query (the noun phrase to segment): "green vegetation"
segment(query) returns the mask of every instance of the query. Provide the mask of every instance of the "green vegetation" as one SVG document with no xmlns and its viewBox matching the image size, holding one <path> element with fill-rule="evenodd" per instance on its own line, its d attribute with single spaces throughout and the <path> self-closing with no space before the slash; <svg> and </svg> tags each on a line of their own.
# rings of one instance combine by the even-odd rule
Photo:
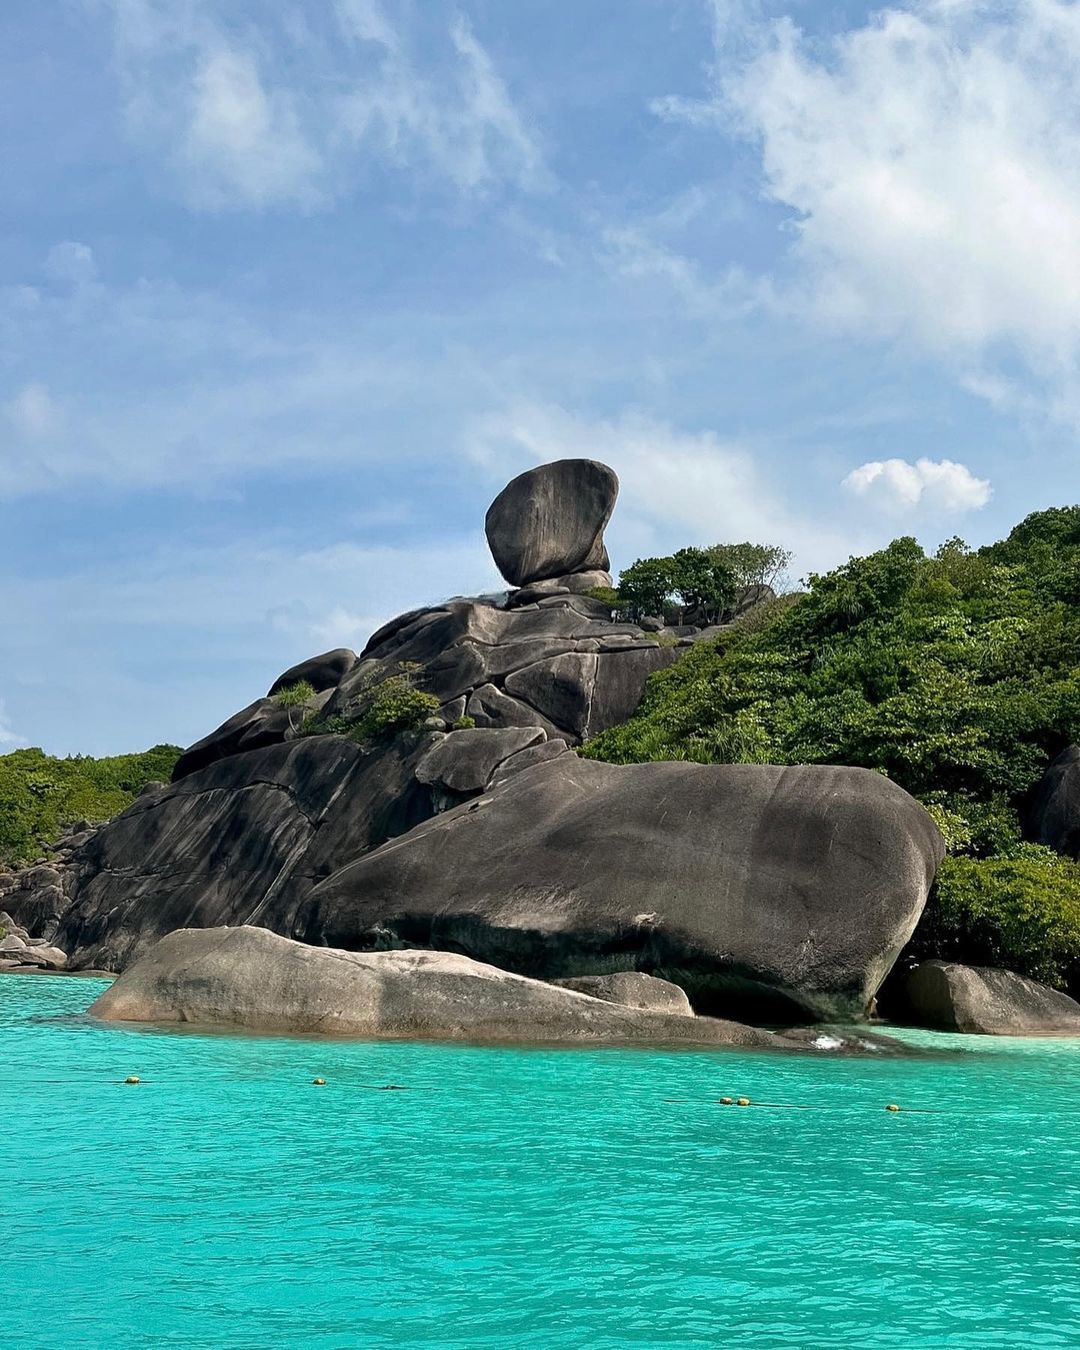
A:
<svg viewBox="0 0 1080 1350">
<path fill-rule="evenodd" d="M 1027 796 L 1053 756 L 1080 735 L 1080 506 L 1037 512 L 1002 541 L 974 552 L 954 538 L 930 557 L 910 537 L 809 581 L 809 593 L 754 609 L 719 642 L 698 644 L 681 662 L 651 678 L 643 705 L 632 720 L 597 737 L 583 753 L 615 763 L 672 758 L 708 762 L 837 763 L 863 766 L 885 773 L 925 803 L 937 820 L 955 857 L 945 868 L 918 938 L 950 955 L 1001 963 L 1073 982 L 1080 974 L 1069 945 L 1080 931 L 1080 865 L 1025 852 L 1020 825 Z"/>
<path fill-rule="evenodd" d="M 313 686 L 307 680 L 301 680 L 280 690 L 274 695 L 275 701 L 284 707 L 302 706 L 315 696 L 316 692 Z"/>
<path fill-rule="evenodd" d="M 462 730 L 475 728 L 476 724 L 475 720 L 472 716 L 466 715 L 462 715 L 453 722 L 452 727 L 453 730 Z"/>
<path fill-rule="evenodd" d="M 0 863 L 18 865 L 31 860 L 61 836 L 65 827 L 78 820 L 103 821 L 127 807 L 149 781 L 169 779 L 180 752 L 178 747 L 160 744 L 145 752 L 97 759 L 86 756 L 55 758 L 38 749 L 22 749 L 0 756 Z"/>
<path fill-rule="evenodd" d="M 746 543 L 683 548 L 669 557 L 640 559 L 621 573 L 617 592 L 601 588 L 590 593 L 596 598 L 611 599 L 614 607 L 634 621 L 646 616 L 669 616 L 676 619 L 691 613 L 701 623 L 718 623 L 731 615 L 740 596 L 750 588 L 762 586 L 776 587 L 784 573 L 791 555 L 777 546 Z"/>
<path fill-rule="evenodd" d="M 419 726 L 426 718 L 438 712 L 440 704 L 435 696 L 413 686 L 410 667 L 402 666 L 400 672 L 372 682 L 364 689 L 356 715 L 348 718 L 340 716 L 324 717 L 316 714 L 304 723 L 302 735 L 341 734 L 363 745 L 391 737 L 405 730 Z"/>
</svg>

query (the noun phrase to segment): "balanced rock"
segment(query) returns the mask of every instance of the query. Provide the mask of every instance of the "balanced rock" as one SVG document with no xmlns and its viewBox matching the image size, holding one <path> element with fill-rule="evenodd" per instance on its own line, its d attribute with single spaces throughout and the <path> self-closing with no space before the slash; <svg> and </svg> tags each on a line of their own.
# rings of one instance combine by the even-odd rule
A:
<svg viewBox="0 0 1080 1350">
<path fill-rule="evenodd" d="M 602 534 L 612 512 L 618 492 L 618 478 L 610 468 L 593 460 L 571 459 L 545 464 L 516 477 L 500 492 L 488 510 L 485 525 L 489 546 L 500 573 L 515 587 L 581 572 L 607 572 L 609 561 Z"/>
<path fill-rule="evenodd" d="M 553 979 L 621 969 L 647 970 L 680 984 L 700 1012 L 738 1008 L 740 1015 L 807 1015 L 822 1020 L 861 1016 L 914 929 L 943 851 L 942 836 L 916 800 L 882 775 L 856 768 L 658 763 L 616 767 L 564 754 L 500 779 L 481 797 L 434 819 L 344 867 L 310 891 L 306 939 L 354 949 L 402 945 L 450 948 L 536 978 Z"/>
<path fill-rule="evenodd" d="M 929 960 L 916 965 L 900 982 L 894 997 L 905 1020 L 936 1029 L 977 1034 L 1030 1036 L 1052 1034 L 1080 1036 L 1080 1004 L 1066 995 L 1013 972 L 989 968 L 974 968 L 951 962 Z"/>
<path fill-rule="evenodd" d="M 1033 794 L 1027 817 L 1028 832 L 1033 841 L 1046 845 L 1064 856 L 1080 860 L 1080 745 L 1072 745 L 1064 750 L 1053 760 Z"/>
<path fill-rule="evenodd" d="M 311 1033 L 361 1037 L 529 1042 L 683 1042 L 710 1045 L 769 1046 L 777 1040 L 768 1033 L 726 1021 L 631 1009 L 500 970 L 456 953 L 412 950 L 363 953 L 306 946 L 255 926 L 175 930 L 147 951 L 90 1007 L 90 1014 L 104 1020 L 220 1026 L 279 1033 Z"/>
</svg>

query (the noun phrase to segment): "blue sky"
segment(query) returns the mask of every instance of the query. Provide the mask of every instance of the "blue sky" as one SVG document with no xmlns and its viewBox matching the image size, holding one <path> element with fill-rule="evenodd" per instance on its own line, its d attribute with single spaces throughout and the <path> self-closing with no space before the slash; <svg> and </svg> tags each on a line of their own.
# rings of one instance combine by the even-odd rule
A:
<svg viewBox="0 0 1080 1350">
<path fill-rule="evenodd" d="M 333 645 L 354 645 L 398 610 L 498 584 L 481 536 L 485 505 L 507 478 L 538 461 L 583 453 L 615 465 L 624 487 L 608 539 L 615 566 L 681 545 L 748 538 L 788 544 L 799 576 L 911 532 L 929 546 L 957 532 L 974 544 L 998 537 L 1029 510 L 1074 501 L 1080 409 L 1080 6 L 1060 0 L 924 0 L 879 10 L 845 0 L 778 4 L 712 0 L 129 0 L 8 0 L 0 10 L 3 194 L 0 204 L 0 747 L 105 753 L 194 739 L 261 692 L 284 666 Z"/>
</svg>

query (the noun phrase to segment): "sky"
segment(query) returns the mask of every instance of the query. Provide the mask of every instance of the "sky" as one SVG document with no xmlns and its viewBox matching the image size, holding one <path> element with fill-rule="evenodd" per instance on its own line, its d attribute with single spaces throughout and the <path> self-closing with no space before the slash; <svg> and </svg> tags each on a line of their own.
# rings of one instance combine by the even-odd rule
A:
<svg viewBox="0 0 1080 1350">
<path fill-rule="evenodd" d="M 790 547 L 795 579 L 912 533 L 929 549 L 955 534 L 976 545 L 1000 537 L 1029 511 L 1075 501 L 1080 389 L 1080 4 L 1058 0 L 914 0 L 879 9 L 849 0 L 165 0 L 4 0 L 0 27 L 0 748 L 105 754 L 194 740 L 261 694 L 284 667 L 332 646 L 356 646 L 395 612 L 500 585 L 481 532 L 487 503 L 511 476 L 546 459 L 588 455 L 613 465 L 623 486 L 607 539 L 615 567 L 685 545 L 749 539 Z"/>
</svg>

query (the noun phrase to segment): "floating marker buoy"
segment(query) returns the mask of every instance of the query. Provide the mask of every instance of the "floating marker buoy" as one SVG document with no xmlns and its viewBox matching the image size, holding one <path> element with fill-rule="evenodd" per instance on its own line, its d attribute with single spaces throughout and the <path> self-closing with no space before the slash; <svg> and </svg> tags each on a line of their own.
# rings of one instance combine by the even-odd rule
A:
<svg viewBox="0 0 1080 1350">
<path fill-rule="evenodd" d="M 733 1104 L 733 1100 L 730 1096 L 726 1096 L 719 1099 L 720 1104 L 727 1105 Z"/>
<path fill-rule="evenodd" d="M 140 1083 L 140 1078 L 136 1076 L 129 1076 L 123 1081 L 128 1085 L 135 1085 Z"/>
<path fill-rule="evenodd" d="M 326 1079 L 319 1077 L 317 1077 L 312 1080 L 312 1084 L 316 1086 L 322 1086 L 326 1085 Z"/>
<path fill-rule="evenodd" d="M 901 1108 L 898 1104 L 889 1103 L 885 1109 L 889 1112 L 899 1112 Z"/>
<path fill-rule="evenodd" d="M 751 1103 L 749 1098 L 745 1097 L 740 1097 L 735 1104 L 742 1107 L 749 1106 Z"/>
</svg>

